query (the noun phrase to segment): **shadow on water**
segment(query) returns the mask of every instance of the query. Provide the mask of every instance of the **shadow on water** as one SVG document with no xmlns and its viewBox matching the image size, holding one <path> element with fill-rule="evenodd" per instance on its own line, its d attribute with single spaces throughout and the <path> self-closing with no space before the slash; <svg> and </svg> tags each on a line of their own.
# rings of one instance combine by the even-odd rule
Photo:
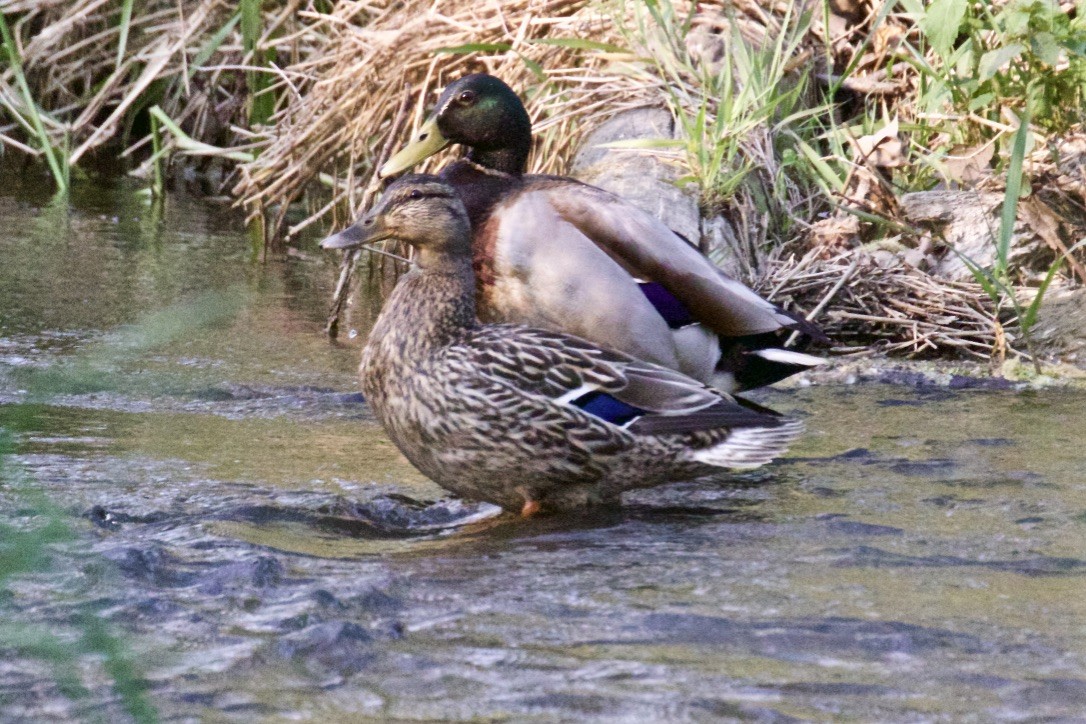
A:
<svg viewBox="0 0 1086 724">
<path fill-rule="evenodd" d="M 895 384 L 769 392 L 760 400 L 805 417 L 809 432 L 786 460 L 758 473 L 715 477 L 631 494 L 622 508 L 525 521 L 487 506 L 450 500 L 409 466 L 374 423 L 356 391 L 353 367 L 376 303 L 361 297 L 342 345 L 329 345 L 319 331 L 335 270 L 312 251 L 263 266 L 253 264 L 238 220 L 182 198 L 173 198 L 155 215 L 123 184 L 74 189 L 70 208 L 17 188 L 0 190 L 0 217 L 10 230 L 0 244 L 0 423 L 10 444 L 0 472 L 0 720 L 270 719 L 831 720 L 1075 719 L 1086 706 L 1085 494 L 1079 442 L 1086 433 L 1082 392 L 1025 392 L 962 378 L 949 390 L 902 378 Z"/>
</svg>

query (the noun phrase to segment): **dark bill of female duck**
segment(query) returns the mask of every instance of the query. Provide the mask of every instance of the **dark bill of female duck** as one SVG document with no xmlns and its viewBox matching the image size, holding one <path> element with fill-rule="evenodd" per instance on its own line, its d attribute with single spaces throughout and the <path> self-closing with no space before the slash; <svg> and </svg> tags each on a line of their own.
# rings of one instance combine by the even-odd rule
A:
<svg viewBox="0 0 1086 724">
<path fill-rule="evenodd" d="M 320 247 L 326 249 L 339 249 L 344 250 L 357 248 L 368 242 L 367 233 L 363 225 L 364 219 L 326 238 L 320 242 Z"/>
<path fill-rule="evenodd" d="M 356 222 L 341 231 L 326 238 L 320 242 L 320 247 L 324 249 L 336 249 L 345 250 L 357 248 L 390 238 L 391 234 L 384 227 L 380 217 L 371 213 L 365 215 Z"/>
</svg>

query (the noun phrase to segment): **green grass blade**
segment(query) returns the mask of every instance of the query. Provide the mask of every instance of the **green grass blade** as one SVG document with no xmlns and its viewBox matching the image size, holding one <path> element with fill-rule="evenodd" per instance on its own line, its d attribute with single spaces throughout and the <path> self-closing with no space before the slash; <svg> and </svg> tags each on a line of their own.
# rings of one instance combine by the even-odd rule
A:
<svg viewBox="0 0 1086 724">
<path fill-rule="evenodd" d="M 510 43 L 469 43 L 467 44 L 438 48 L 433 51 L 434 55 L 447 54 L 465 54 L 477 52 L 505 52 L 513 49 Z"/>
<path fill-rule="evenodd" d="M 258 69 L 266 67 L 265 51 L 259 46 L 263 33 L 262 0 L 242 0 L 240 10 L 243 45 L 247 55 L 251 58 L 250 65 L 255 68 L 245 72 L 250 94 L 250 113 L 249 121 L 251 126 L 266 125 L 274 112 L 275 99 L 270 90 L 271 80 L 266 72 Z"/>
<path fill-rule="evenodd" d="M 590 50 L 609 53 L 629 53 L 627 49 L 612 44 L 577 38 L 545 38 L 541 39 L 530 40 L 529 42 L 533 44 L 554 46 L 571 49 L 580 50 Z"/>
<path fill-rule="evenodd" d="M 17 650 L 24 656 L 36 658 L 49 664 L 60 693 L 76 701 L 92 695 L 81 683 L 80 659 L 88 654 L 102 654 L 104 668 L 113 681 L 113 687 L 133 720 L 150 724 L 159 720 L 156 709 L 146 695 L 147 683 L 128 654 L 122 640 L 111 632 L 96 610 L 76 616 L 73 625 L 82 635 L 78 644 L 66 641 L 44 627 L 38 627 L 0 623 L 0 645 Z M 50 569 L 58 545 L 78 543 L 78 536 L 68 522 L 69 516 L 26 476 L 13 470 L 7 459 L 15 451 L 11 433 L 0 426 L 0 480 L 8 490 L 18 485 L 21 506 L 34 510 L 35 519 L 45 520 L 45 524 L 30 530 L 21 530 L 0 524 L 0 590 L 5 590 L 12 579 L 24 574 L 33 574 Z M 20 424 L 30 424 L 35 414 L 33 407 L 29 407 Z"/>
<path fill-rule="evenodd" d="M 122 0 L 122 7 L 119 32 L 118 46 L 116 60 L 116 67 L 120 68 L 126 53 L 133 9 L 133 0 Z"/>
<path fill-rule="evenodd" d="M 96 613 L 86 613 L 76 622 L 84 634 L 80 644 L 84 650 L 101 654 L 103 658 L 103 667 L 113 680 L 113 688 L 119 695 L 126 710 L 137 722 L 152 724 L 159 721 L 158 713 L 146 695 L 149 683 L 139 672 L 138 668 L 132 661 L 121 640 L 112 634 L 101 618 Z"/>
<path fill-rule="evenodd" d="M 817 172 L 819 180 L 824 184 L 831 193 L 840 193 L 844 185 L 844 181 L 815 149 L 803 139 L 796 135 L 792 134 L 797 148 L 813 169 Z"/>
<path fill-rule="evenodd" d="M 975 280 L 992 300 L 994 304 L 999 305 L 1002 298 L 1002 286 L 999 281 L 992 272 L 982 267 L 968 256 L 952 247 L 948 247 L 963 263 L 971 273 Z"/>
<path fill-rule="evenodd" d="M 0 37 L 2 37 L 11 70 L 21 93 L 29 119 L 60 193 L 66 193 L 69 185 L 69 176 L 66 159 L 58 158 L 59 154 L 48 135 L 41 120 L 41 113 L 35 102 L 23 72 L 21 60 L 5 17 L 0 12 Z"/>
<path fill-rule="evenodd" d="M 241 13 L 239 12 L 233 15 L 228 22 L 213 34 L 201 48 L 188 66 L 187 70 L 190 78 L 193 72 L 203 66 L 218 49 L 241 20 Z"/>
<path fill-rule="evenodd" d="M 150 115 L 152 145 L 153 153 L 151 161 L 153 174 L 151 191 L 153 196 L 159 198 L 163 197 L 164 193 L 164 182 L 163 153 L 160 123 L 159 118 L 155 115 Z"/>
<path fill-rule="evenodd" d="M 164 128 L 173 135 L 179 148 L 189 154 L 215 156 L 243 162 L 252 162 L 255 157 L 251 152 L 230 150 L 203 143 L 192 138 L 181 129 L 157 104 L 148 110 L 149 114 Z"/>
<path fill-rule="evenodd" d="M 1038 289 L 1037 294 L 1023 314 L 1020 319 L 1020 325 L 1027 336 L 1035 323 L 1044 296 L 1064 261 L 1071 257 L 1086 244 L 1086 239 L 1082 239 L 1054 261 Z"/>
<path fill-rule="evenodd" d="M 1001 222 L 996 252 L 996 275 L 1004 282 L 1008 269 L 1009 248 L 1017 213 L 1018 202 L 1022 186 L 1022 170 L 1029 130 L 1030 120 L 1028 111 L 1023 109 L 1018 128 L 1014 137 L 1012 152 L 1007 172 L 1006 187 L 1002 210 Z"/>
<path fill-rule="evenodd" d="M 1019 328 L 1027 335 L 1035 324 L 1040 307 L 1046 292 L 1062 265 L 1065 258 L 1061 257 L 1051 265 L 1034 298 L 1019 319 Z"/>
</svg>

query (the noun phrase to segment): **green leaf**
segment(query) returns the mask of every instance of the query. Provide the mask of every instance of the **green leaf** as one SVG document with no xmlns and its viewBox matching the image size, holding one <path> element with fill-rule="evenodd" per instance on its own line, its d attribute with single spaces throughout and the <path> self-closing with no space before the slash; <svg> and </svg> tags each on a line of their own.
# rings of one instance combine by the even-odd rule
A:
<svg viewBox="0 0 1086 724">
<path fill-rule="evenodd" d="M 194 71 L 204 65 L 212 55 L 220 46 L 237 25 L 241 19 L 241 13 L 238 12 L 211 37 L 198 52 L 189 65 L 188 70 L 189 78 Z"/>
<path fill-rule="evenodd" d="M 967 107 L 969 111 L 974 112 L 982 108 L 986 108 L 995 101 L 996 97 L 995 93 L 991 92 L 985 92 L 974 96 L 969 102 Z"/>
<path fill-rule="evenodd" d="M 538 81 L 542 83 L 546 81 L 547 77 L 545 71 L 541 65 L 535 61 L 520 53 L 517 53 L 521 60 Z"/>
<path fill-rule="evenodd" d="M 1037 315 L 1044 296 L 1048 288 L 1054 279 L 1056 274 L 1062 265 L 1064 258 L 1060 257 L 1051 265 L 1034 298 L 1025 312 L 1021 316 L 1019 320 L 1019 326 L 1022 330 L 1024 334 L 1028 334 L 1036 322 Z"/>
<path fill-rule="evenodd" d="M 1055 66 L 1059 61 L 1061 53 L 1061 48 L 1053 34 L 1049 32 L 1040 32 L 1032 35 L 1030 39 L 1031 48 L 1041 61 L 1050 66 Z"/>
<path fill-rule="evenodd" d="M 839 192 L 843 189 L 844 183 L 842 179 L 821 156 L 810 145 L 796 135 L 796 145 L 803 156 L 817 173 L 823 183 L 833 192 Z"/>
<path fill-rule="evenodd" d="M 439 48 L 433 51 L 434 54 L 465 54 L 477 52 L 502 52 L 511 50 L 512 46 L 508 43 L 470 43 L 456 46 L 450 46 Z"/>
<path fill-rule="evenodd" d="M 680 139 L 650 138 L 642 138 L 640 139 L 634 139 L 615 141 L 596 145 L 601 148 L 618 149 L 650 149 L 673 148 L 682 148 L 686 146 L 686 141 Z"/>
<path fill-rule="evenodd" d="M 533 44 L 557 46 L 570 49 L 589 50 L 612 53 L 624 53 L 629 52 L 627 49 L 611 44 L 577 38 L 547 38 L 528 41 Z"/>
<path fill-rule="evenodd" d="M 127 44 L 131 23 L 133 7 L 133 0 L 122 0 L 122 6 L 116 62 L 116 68 L 120 68 L 127 48 Z"/>
<path fill-rule="evenodd" d="M 1015 135 L 1008 169 L 1005 195 L 1003 204 L 1000 229 L 997 246 L 996 269 L 996 277 L 1000 282 L 1004 280 L 1007 269 L 1010 242 L 1017 213 L 1018 200 L 1021 192 L 1023 179 L 1022 170 L 1029 130 L 1030 119 L 1028 112 L 1023 112 Z"/>
<path fill-rule="evenodd" d="M 922 30 L 935 50 L 944 57 L 948 55 L 958 35 L 960 27 L 967 11 L 967 0 L 934 0 L 928 7 L 927 11 L 920 24 Z"/>
<path fill-rule="evenodd" d="M 1031 14 L 1029 10 L 1029 5 L 1025 3 L 1009 3 L 1000 17 L 1003 21 L 1003 30 L 1006 35 L 1019 36 L 1023 36 L 1027 34 L 1029 29 Z"/>
<path fill-rule="evenodd" d="M 950 249 L 961 259 L 976 281 L 988 295 L 994 303 L 998 305 L 1001 297 L 998 285 L 994 277 L 991 272 L 981 267 L 969 257 L 955 249 Z"/>
<path fill-rule="evenodd" d="M 982 54 L 978 66 L 978 78 L 982 81 L 990 79 L 998 73 L 1001 68 L 1009 62 L 1019 57 L 1025 48 L 1022 44 L 1014 43 Z"/>
</svg>

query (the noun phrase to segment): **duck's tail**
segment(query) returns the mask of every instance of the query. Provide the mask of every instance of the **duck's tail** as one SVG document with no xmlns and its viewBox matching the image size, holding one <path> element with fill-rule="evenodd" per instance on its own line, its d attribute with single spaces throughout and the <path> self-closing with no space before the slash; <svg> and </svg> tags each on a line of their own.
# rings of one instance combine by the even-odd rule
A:
<svg viewBox="0 0 1086 724">
<path fill-rule="evenodd" d="M 787 418 L 779 418 L 780 425 L 753 427 L 741 427 L 733 429 L 724 440 L 712 446 L 691 452 L 691 457 L 698 462 L 713 466 L 734 469 L 749 469 L 759 467 L 784 454 L 790 445 L 804 430 L 804 424 L 798 420 Z"/>
<path fill-rule="evenodd" d="M 825 364 L 826 359 L 801 352 L 776 347 L 783 341 L 774 335 L 760 335 L 743 338 L 721 339 L 722 348 L 713 383 L 715 387 L 732 392 L 741 392 L 769 385 L 802 371 Z"/>
</svg>

